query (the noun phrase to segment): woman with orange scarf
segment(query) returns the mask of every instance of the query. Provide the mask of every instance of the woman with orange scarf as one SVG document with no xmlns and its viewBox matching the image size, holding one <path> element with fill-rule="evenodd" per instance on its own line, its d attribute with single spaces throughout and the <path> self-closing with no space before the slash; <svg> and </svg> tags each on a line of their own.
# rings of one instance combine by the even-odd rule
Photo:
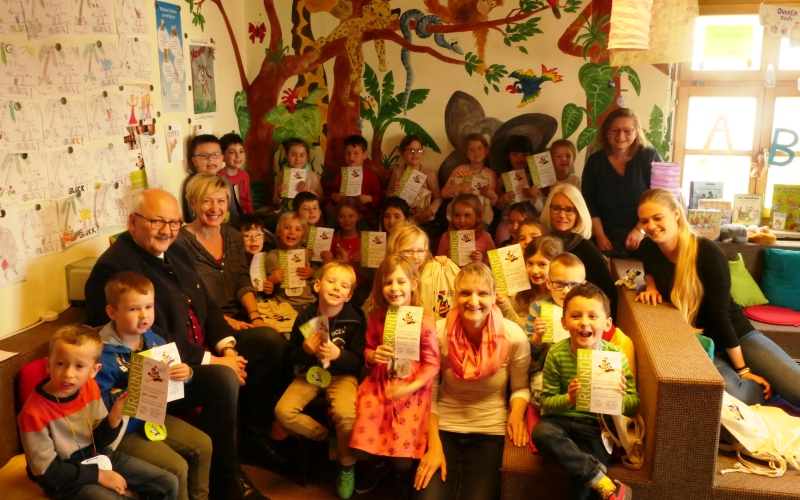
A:
<svg viewBox="0 0 800 500">
<path fill-rule="evenodd" d="M 489 500 L 500 498 L 500 471 L 506 434 L 518 448 L 527 445 L 529 437 L 524 418 L 530 395 L 527 373 L 530 361 L 530 345 L 524 333 L 515 323 L 505 319 L 495 304 L 495 280 L 489 268 L 481 262 L 473 262 L 462 269 L 455 280 L 456 307 L 449 312 L 445 320 L 438 323 L 438 338 L 441 362 L 441 381 L 434 379 L 432 403 L 428 432 L 428 448 L 416 472 L 415 485 L 421 500 L 477 498 Z M 506 391 L 510 385 L 510 399 Z"/>
</svg>

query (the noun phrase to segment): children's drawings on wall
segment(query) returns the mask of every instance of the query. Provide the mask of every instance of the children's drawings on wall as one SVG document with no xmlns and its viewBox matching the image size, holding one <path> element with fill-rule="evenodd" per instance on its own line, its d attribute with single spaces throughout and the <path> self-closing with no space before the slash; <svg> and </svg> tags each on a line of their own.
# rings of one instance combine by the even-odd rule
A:
<svg viewBox="0 0 800 500">
<path fill-rule="evenodd" d="M 72 0 L 73 22 L 76 34 L 113 34 L 113 8 L 111 0 Z"/>
<path fill-rule="evenodd" d="M 73 145 L 85 145 L 88 140 L 88 131 L 86 102 L 83 96 L 71 96 L 67 97 L 43 99 L 43 120 L 44 142 L 47 147 L 59 147 Z"/>
<path fill-rule="evenodd" d="M 46 153 L 7 153 L 1 156 L 0 165 L 0 206 L 5 207 L 22 203 L 46 200 L 49 195 L 49 185 L 46 164 Z"/>
<path fill-rule="evenodd" d="M 130 150 L 126 145 L 121 145 L 108 144 L 107 146 L 92 149 L 92 153 L 94 168 L 94 174 L 91 179 L 97 183 L 108 183 L 119 182 L 118 179 L 123 178 L 121 182 L 128 183 L 127 179 L 130 172 L 136 169 L 135 164 L 130 162 Z"/>
<path fill-rule="evenodd" d="M 55 201 L 47 201 L 19 208 L 19 215 L 22 241 L 25 253 L 25 257 L 28 261 L 49 255 L 61 252 L 62 248 L 59 238 L 57 207 Z"/>
<path fill-rule="evenodd" d="M 28 34 L 31 39 L 50 37 L 58 35 L 69 34 L 73 32 L 72 21 L 70 9 L 70 2 L 63 0 L 21 0 Z"/>
<path fill-rule="evenodd" d="M 88 107 L 88 119 L 90 140 L 102 140 L 110 138 L 119 137 L 125 135 L 129 117 L 123 112 L 126 108 L 125 99 L 122 92 L 105 92 L 91 93 L 87 93 Z"/>
<path fill-rule="evenodd" d="M 153 123 L 153 118 L 154 112 L 152 102 L 153 102 L 152 95 L 153 91 L 150 90 L 151 85 L 141 84 L 129 84 L 122 87 L 122 94 L 125 100 L 125 104 L 124 113 L 127 118 L 127 126 L 144 125 L 149 125 Z"/>
<path fill-rule="evenodd" d="M 121 65 L 120 76 L 125 77 L 148 81 L 152 81 L 151 56 L 151 49 L 150 42 L 142 37 L 130 35 L 120 35 L 120 55 Z"/>
<path fill-rule="evenodd" d="M 194 110 L 194 114 L 214 113 L 216 110 L 216 96 L 214 76 L 214 60 L 215 48 L 211 46 L 190 45 L 191 67 L 193 87 L 192 86 Z"/>
<path fill-rule="evenodd" d="M 0 78 L 0 92 L 7 95 L 33 96 L 35 86 L 39 83 L 37 79 L 38 73 L 38 66 L 36 62 L 34 45 L 18 45 L 0 42 Z"/>
<path fill-rule="evenodd" d="M 185 146 L 182 131 L 182 123 L 174 123 L 167 126 L 165 130 L 168 154 L 170 162 L 184 161 L 185 157 Z"/>
<path fill-rule="evenodd" d="M 41 106 L 38 101 L 31 99 L 6 99 L 0 100 L 0 150 L 21 152 L 28 151 L 40 151 L 43 137 Z"/>
<path fill-rule="evenodd" d="M 20 282 L 25 281 L 27 277 L 27 268 L 21 235 L 18 212 L 17 210 L 11 208 L 0 211 L 0 287 Z"/>
<path fill-rule="evenodd" d="M 19 0 L 0 0 L 0 35 L 26 34 L 26 30 L 23 7 Z"/>
<path fill-rule="evenodd" d="M 49 189 L 51 198 L 55 198 L 72 195 L 80 197 L 91 197 L 89 185 L 92 181 L 91 176 L 93 168 L 91 163 L 92 159 L 87 148 L 70 147 L 59 150 L 52 150 L 47 152 L 47 173 L 50 185 Z"/>
<path fill-rule="evenodd" d="M 103 228 L 108 227 L 118 227 L 127 225 L 127 217 L 130 212 L 131 200 L 131 190 L 127 176 L 114 182 L 100 184 L 95 195 L 95 213 L 98 225 Z"/>
<path fill-rule="evenodd" d="M 62 245 L 65 249 L 75 244 L 95 236 L 99 235 L 99 231 L 94 212 L 94 197 L 92 192 L 87 192 L 80 196 L 74 195 L 56 200 L 58 212 L 58 219 L 60 238 Z"/>
<path fill-rule="evenodd" d="M 148 34 L 147 17 L 145 9 L 148 4 L 143 0 L 114 0 L 117 30 L 121 34 Z"/>
<path fill-rule="evenodd" d="M 184 57 L 182 47 L 180 12 L 177 5 L 156 2 L 156 33 L 158 44 L 158 56 L 161 81 L 163 112 L 184 112 L 186 107 L 185 88 L 184 82 L 185 76 Z"/>
<path fill-rule="evenodd" d="M 144 164 L 147 180 L 147 184 L 148 188 L 163 188 L 164 170 L 163 159 L 163 140 L 159 137 L 142 137 L 141 146 L 142 157 Z"/>
<path fill-rule="evenodd" d="M 84 79 L 87 89 L 94 89 L 98 88 L 118 85 L 119 81 L 118 76 L 120 69 L 119 56 L 116 43 L 109 41 L 102 41 L 98 41 L 85 44 L 82 52 L 84 76 Z"/>
<path fill-rule="evenodd" d="M 39 64 L 38 68 L 37 91 L 41 94 L 76 94 L 83 93 L 85 78 L 82 66 L 81 47 L 77 45 L 66 45 L 59 43 L 43 44 L 36 46 L 36 56 Z"/>
</svg>

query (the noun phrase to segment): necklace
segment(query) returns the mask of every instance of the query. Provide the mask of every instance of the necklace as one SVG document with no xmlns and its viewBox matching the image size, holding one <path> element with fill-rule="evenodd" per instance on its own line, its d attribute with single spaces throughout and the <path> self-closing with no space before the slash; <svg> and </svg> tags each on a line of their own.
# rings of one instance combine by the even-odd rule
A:
<svg viewBox="0 0 800 500">
<path fill-rule="evenodd" d="M 82 390 L 79 389 L 79 394 L 85 411 L 87 423 L 88 426 L 93 448 L 93 452 L 92 456 L 96 456 L 97 452 L 96 445 L 93 434 L 93 430 L 87 406 L 83 397 Z M 72 433 L 79 450 L 85 461 L 86 457 L 83 453 L 83 447 L 81 446 L 74 429 L 69 420 L 58 397 L 54 394 L 53 394 L 65 419 Z"/>
</svg>

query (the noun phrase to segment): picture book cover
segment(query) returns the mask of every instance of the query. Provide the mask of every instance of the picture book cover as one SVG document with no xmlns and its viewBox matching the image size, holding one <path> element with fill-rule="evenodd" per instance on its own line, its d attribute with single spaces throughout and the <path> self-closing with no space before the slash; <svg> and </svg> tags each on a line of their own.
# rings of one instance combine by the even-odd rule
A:
<svg viewBox="0 0 800 500">
<path fill-rule="evenodd" d="M 761 219 L 761 213 L 763 206 L 763 195 L 759 194 L 736 194 L 734 198 L 732 217 L 732 223 L 748 225 L 753 224 L 760 225 Z"/>
<path fill-rule="evenodd" d="M 730 224 L 732 221 L 732 206 L 730 201 L 719 199 L 700 199 L 698 202 L 698 209 L 714 209 L 722 211 L 722 224 Z"/>
<path fill-rule="evenodd" d="M 773 195 L 771 209 L 773 213 L 786 213 L 785 220 L 783 221 L 784 229 L 790 231 L 800 231 L 800 185 L 775 184 L 773 190 Z"/>
<path fill-rule="evenodd" d="M 723 190 L 724 182 L 712 182 L 690 181 L 690 188 L 689 209 L 694 209 L 698 208 L 698 200 L 703 199 L 718 199 L 723 198 Z"/>
<path fill-rule="evenodd" d="M 720 234 L 721 220 L 722 214 L 721 210 L 711 209 L 688 209 L 687 218 L 690 226 L 700 235 L 713 241 L 719 238 Z"/>
</svg>

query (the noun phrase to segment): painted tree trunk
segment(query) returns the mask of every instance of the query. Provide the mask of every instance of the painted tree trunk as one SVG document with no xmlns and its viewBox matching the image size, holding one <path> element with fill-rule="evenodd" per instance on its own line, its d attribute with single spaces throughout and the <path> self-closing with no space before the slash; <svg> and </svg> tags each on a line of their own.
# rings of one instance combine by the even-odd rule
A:
<svg viewBox="0 0 800 500">
<path fill-rule="evenodd" d="M 328 193 L 336 175 L 344 164 L 344 147 L 343 142 L 345 138 L 351 135 L 362 135 L 358 124 L 360 118 L 358 105 L 349 105 L 345 102 L 349 88 L 348 82 L 350 71 L 350 65 L 346 55 L 337 55 L 334 61 L 334 76 L 330 96 L 330 103 L 328 109 L 328 122 L 327 147 L 325 153 L 323 180 L 323 185 Z M 350 96 L 354 103 L 358 103 L 359 95 Z"/>
</svg>

